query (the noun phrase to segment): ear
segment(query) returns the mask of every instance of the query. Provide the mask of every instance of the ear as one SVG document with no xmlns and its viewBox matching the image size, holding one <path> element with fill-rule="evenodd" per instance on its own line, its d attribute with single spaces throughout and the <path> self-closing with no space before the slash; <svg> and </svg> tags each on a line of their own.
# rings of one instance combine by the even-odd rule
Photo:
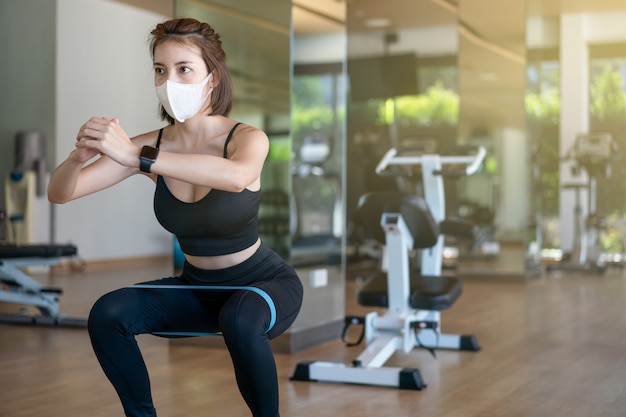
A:
<svg viewBox="0 0 626 417">
<path fill-rule="evenodd" d="M 215 70 L 213 70 L 210 74 L 210 78 L 208 84 L 209 88 L 215 89 L 219 84 L 220 82 L 220 77 L 217 71 Z"/>
</svg>

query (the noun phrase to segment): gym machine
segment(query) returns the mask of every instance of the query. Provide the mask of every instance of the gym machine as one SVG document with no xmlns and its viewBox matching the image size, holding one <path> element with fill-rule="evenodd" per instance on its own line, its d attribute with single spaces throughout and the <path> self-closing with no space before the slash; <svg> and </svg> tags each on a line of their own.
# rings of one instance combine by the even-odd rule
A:
<svg viewBox="0 0 626 417">
<path fill-rule="evenodd" d="M 20 310 L 14 314 L 0 314 L 0 322 L 6 323 L 79 327 L 86 327 L 86 319 L 70 317 L 59 313 L 59 298 L 63 291 L 59 288 L 49 288 L 42 285 L 27 273 L 28 268 L 57 265 L 64 258 L 74 258 L 77 254 L 76 246 L 69 244 L 32 244 L 0 243 L 0 302 L 17 305 Z M 36 308 L 40 314 L 30 314 L 28 306 Z M 3 210 L 0 214 L 0 226 L 6 215 Z"/>
<path fill-rule="evenodd" d="M 485 155 L 485 148 L 479 148 L 476 155 L 453 157 L 443 157 L 439 155 L 401 156 L 392 148 L 383 158 L 376 169 L 379 174 L 390 167 L 421 165 L 424 184 L 425 198 L 410 193 L 384 192 L 367 193 L 359 200 L 359 215 L 374 238 L 384 244 L 382 270 L 367 279 L 358 292 L 357 299 L 361 305 L 388 309 L 381 315 L 374 311 L 363 317 L 346 317 L 342 339 L 348 346 L 354 346 L 365 340 L 365 350 L 349 364 L 318 361 L 302 362 L 297 365 L 291 379 L 295 381 L 313 381 L 361 384 L 420 390 L 426 387 L 419 369 L 383 366 L 397 350 L 408 353 L 417 346 L 429 349 L 448 349 L 476 351 L 481 349 L 474 335 L 441 334 L 441 311 L 451 307 L 463 292 L 458 278 L 441 275 L 443 243 L 440 227 L 445 215 L 445 202 L 442 176 L 444 164 L 450 164 L 457 169 L 447 171 L 447 175 L 470 175 L 478 170 Z M 362 335 L 356 343 L 346 342 L 347 328 L 352 325 L 362 325 Z M 410 251 L 421 249 L 421 271 L 417 273 L 410 268 Z"/>
<path fill-rule="evenodd" d="M 611 164 L 618 157 L 619 147 L 611 134 L 606 132 L 594 132 L 578 135 L 574 143 L 562 160 L 573 162 L 572 173 L 579 176 L 584 170 L 587 174 L 587 182 L 567 183 L 563 185 L 564 189 L 573 190 L 575 194 L 573 235 L 573 244 L 571 253 L 557 264 L 546 265 L 546 271 L 550 272 L 558 270 L 604 273 L 609 265 L 602 259 L 599 239 L 600 231 L 606 228 L 606 221 L 597 211 L 597 182 L 599 177 L 608 178 L 611 174 Z M 582 197 L 585 190 L 587 191 L 587 205 L 588 213 L 586 218 L 583 214 L 584 210 Z"/>
<path fill-rule="evenodd" d="M 421 252 L 421 270 L 423 275 L 441 275 L 444 250 L 444 235 L 450 235 L 465 239 L 473 239 L 476 232 L 474 225 L 467 222 L 446 218 L 445 184 L 443 180 L 458 178 L 475 174 L 480 169 L 486 155 L 486 149 L 481 146 L 468 148 L 471 152 L 460 155 L 443 155 L 432 153 L 422 153 L 419 149 L 416 153 L 410 148 L 390 149 L 381 160 L 376 169 L 377 175 L 395 176 L 401 178 L 420 176 L 420 193 L 423 197 L 435 220 L 439 224 L 441 231 L 439 238 L 433 247 Z"/>
</svg>

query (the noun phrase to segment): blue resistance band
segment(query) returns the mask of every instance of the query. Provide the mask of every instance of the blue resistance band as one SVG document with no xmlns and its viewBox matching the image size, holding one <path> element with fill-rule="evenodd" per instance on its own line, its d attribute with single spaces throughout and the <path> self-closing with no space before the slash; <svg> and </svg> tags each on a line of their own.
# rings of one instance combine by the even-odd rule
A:
<svg viewBox="0 0 626 417">
<path fill-rule="evenodd" d="M 211 286 L 189 285 L 163 285 L 137 284 L 127 288 L 152 289 L 175 289 L 198 290 L 245 290 L 254 292 L 263 298 L 269 307 L 271 316 L 270 322 L 266 332 L 267 333 L 273 328 L 276 322 L 276 308 L 274 302 L 267 292 L 256 287 L 248 286 Z M 216 336 L 220 333 L 194 332 L 153 332 L 152 335 L 173 336 Z"/>
</svg>

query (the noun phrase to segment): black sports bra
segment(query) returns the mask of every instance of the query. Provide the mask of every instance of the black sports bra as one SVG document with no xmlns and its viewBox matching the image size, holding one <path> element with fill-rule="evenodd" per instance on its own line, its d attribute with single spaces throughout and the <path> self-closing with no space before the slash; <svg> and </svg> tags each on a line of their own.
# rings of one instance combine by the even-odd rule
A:
<svg viewBox="0 0 626 417">
<path fill-rule="evenodd" d="M 261 192 L 257 191 L 244 190 L 237 193 L 213 189 L 199 201 L 188 203 L 177 199 L 170 191 L 162 176 L 158 176 L 154 197 L 154 211 L 157 219 L 164 228 L 176 236 L 184 253 L 193 256 L 213 256 L 233 253 L 246 249 L 255 243 L 258 238 L 258 214 Z M 235 130 L 240 123 L 236 123 L 229 133 L 224 146 L 224 158 L 227 158 L 227 146 Z M 163 130 L 161 129 L 155 147 L 159 148 Z"/>
</svg>

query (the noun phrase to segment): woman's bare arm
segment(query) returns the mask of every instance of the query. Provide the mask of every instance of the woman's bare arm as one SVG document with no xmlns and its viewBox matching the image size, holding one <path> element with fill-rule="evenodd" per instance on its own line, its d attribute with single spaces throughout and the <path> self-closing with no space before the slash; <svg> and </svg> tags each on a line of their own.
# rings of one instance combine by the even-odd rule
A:
<svg viewBox="0 0 626 417">
<path fill-rule="evenodd" d="M 95 142 L 93 138 L 87 139 L 83 134 L 85 124 L 81 129 L 77 137 L 76 147 L 70 154 L 67 159 L 56 168 L 51 177 L 48 187 L 48 198 L 51 202 L 61 204 L 105 189 L 121 181 L 130 176 L 139 172 L 137 168 L 120 164 L 106 155 L 102 151 L 92 147 L 80 146 L 81 142 L 87 140 Z M 131 140 L 127 138 L 116 119 L 102 119 L 119 133 L 121 131 L 130 146 L 125 149 L 132 151 L 136 150 L 137 166 L 139 149 L 142 143 L 148 143 L 156 135 L 155 131 L 148 133 Z M 98 158 L 89 164 L 94 158 Z"/>
<path fill-rule="evenodd" d="M 86 166 L 70 154 L 68 158 L 56 168 L 51 177 L 48 187 L 48 198 L 50 202 L 60 204 L 88 195 L 107 188 L 117 183 L 130 176 L 137 171 L 120 165 L 106 156 L 102 156 L 94 162 Z M 77 153 L 75 149 L 72 153 Z"/>
<path fill-rule="evenodd" d="M 237 192 L 246 188 L 259 179 L 269 148 L 269 139 L 261 130 L 245 125 L 237 128 L 235 137 L 229 147 L 230 154 L 227 159 L 222 156 L 199 152 L 169 152 L 162 149 L 151 167 L 152 175 L 157 174 L 191 184 L 228 191 Z M 137 173 L 139 162 L 140 145 L 146 140 L 130 141 L 119 125 L 102 119 L 94 118 L 84 125 L 79 134 L 77 147 L 101 153 Z"/>
<path fill-rule="evenodd" d="M 233 154 L 226 158 L 221 155 L 176 153 L 161 151 L 151 169 L 152 173 L 176 179 L 191 184 L 233 192 L 239 192 L 253 184 L 260 177 L 263 166 L 269 150 L 269 141 L 265 133 L 255 128 L 247 127 L 237 132 L 233 147 L 229 147 Z"/>
</svg>

